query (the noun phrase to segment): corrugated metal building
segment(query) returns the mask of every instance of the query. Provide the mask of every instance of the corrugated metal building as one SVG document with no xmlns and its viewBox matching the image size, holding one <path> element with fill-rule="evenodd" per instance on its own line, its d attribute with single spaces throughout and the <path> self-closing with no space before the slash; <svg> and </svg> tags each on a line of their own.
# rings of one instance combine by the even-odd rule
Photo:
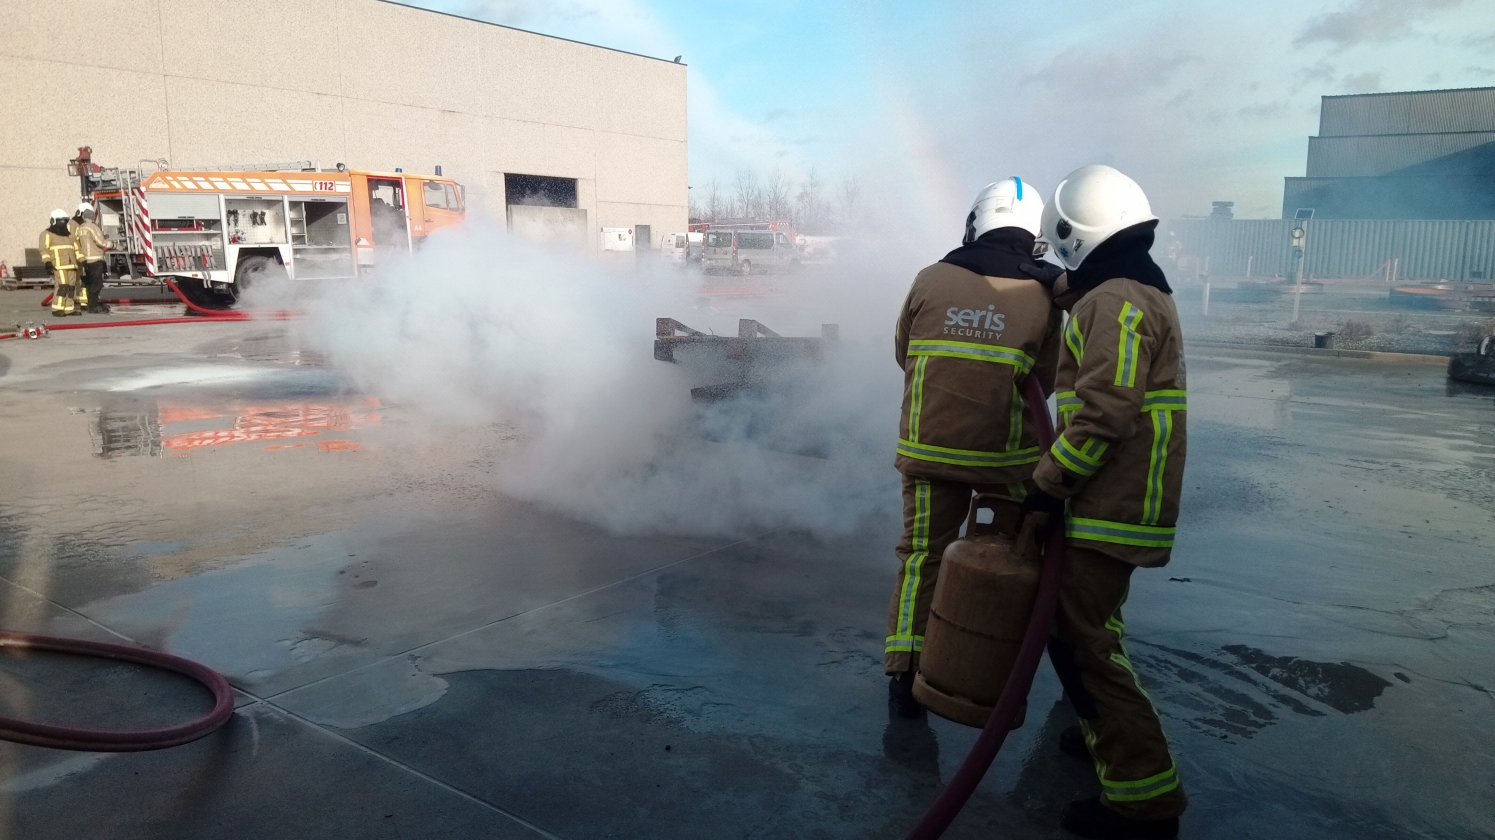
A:
<svg viewBox="0 0 1495 840">
<path fill-rule="evenodd" d="M 1477 281 L 1495 278 L 1495 221 L 1399 220 L 1314 220 L 1307 222 L 1304 278 L 1370 278 L 1386 276 L 1388 263 L 1394 263 L 1396 278 L 1409 281 Z M 1174 220 L 1159 238 L 1158 250 L 1175 249 L 1183 255 L 1197 258 L 1214 276 L 1288 277 L 1291 270 L 1290 220 L 1220 220 Z"/>
<path fill-rule="evenodd" d="M 1301 209 L 1312 208 L 1316 219 L 1495 219 L 1495 87 L 1323 97 L 1319 135 L 1310 138 L 1305 176 L 1285 178 L 1283 218 L 1291 218 Z"/>
</svg>

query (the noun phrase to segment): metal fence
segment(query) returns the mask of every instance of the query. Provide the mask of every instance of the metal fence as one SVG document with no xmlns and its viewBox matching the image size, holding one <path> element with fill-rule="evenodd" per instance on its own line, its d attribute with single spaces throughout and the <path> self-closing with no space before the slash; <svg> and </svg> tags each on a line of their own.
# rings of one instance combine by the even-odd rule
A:
<svg viewBox="0 0 1495 840">
<path fill-rule="evenodd" d="M 1487 280 L 1495 275 L 1495 221 L 1434 220 L 1317 220 L 1306 222 L 1305 278 L 1352 278 L 1384 276 L 1389 262 L 1395 266 L 1396 278 L 1409 281 L 1450 281 Z M 1195 259 L 1214 276 L 1288 277 L 1291 268 L 1290 219 L 1212 221 L 1191 219 L 1168 222 L 1155 250 Z"/>
</svg>

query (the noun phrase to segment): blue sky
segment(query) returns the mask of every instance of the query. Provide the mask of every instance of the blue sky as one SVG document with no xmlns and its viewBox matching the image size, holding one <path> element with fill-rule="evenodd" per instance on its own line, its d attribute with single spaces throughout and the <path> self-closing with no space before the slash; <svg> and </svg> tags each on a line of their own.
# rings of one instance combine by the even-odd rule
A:
<svg viewBox="0 0 1495 840">
<path fill-rule="evenodd" d="M 1495 85 L 1495 5 L 1487 0 L 1341 0 L 1337 2 L 1137 0 L 1133 2 L 779 2 L 725 3 L 673 0 L 410 0 L 413 5 L 663 58 L 683 55 L 689 69 L 691 181 L 698 194 L 713 177 L 727 186 L 739 171 L 780 169 L 794 181 L 812 169 L 829 182 L 854 173 L 870 195 L 940 219 L 964 215 L 965 205 L 982 184 L 1014 173 L 1047 188 L 1073 168 L 1096 161 L 1109 163 L 1138 178 L 1162 215 L 1207 214 L 1211 199 L 1235 200 L 1239 217 L 1277 216 L 1284 176 L 1303 174 L 1308 136 L 1316 132 L 1320 95 Z"/>
</svg>

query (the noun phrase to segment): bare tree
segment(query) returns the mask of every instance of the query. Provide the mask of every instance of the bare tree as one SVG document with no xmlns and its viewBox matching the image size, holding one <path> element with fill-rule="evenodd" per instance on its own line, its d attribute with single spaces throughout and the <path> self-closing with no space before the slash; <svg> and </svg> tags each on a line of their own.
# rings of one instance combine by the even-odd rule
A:
<svg viewBox="0 0 1495 840">
<path fill-rule="evenodd" d="M 817 231 L 826 224 L 826 209 L 822 195 L 824 187 L 813 166 L 801 184 L 796 199 L 796 227 L 808 231 Z"/>
<path fill-rule="evenodd" d="M 789 220 L 792 214 L 791 185 L 780 168 L 776 167 L 769 175 L 762 190 L 763 210 L 768 221 Z"/>
<path fill-rule="evenodd" d="M 736 177 L 734 204 L 734 215 L 747 219 L 752 219 L 760 215 L 762 207 L 762 189 L 759 184 L 757 174 L 750 170 L 740 170 Z"/>
<path fill-rule="evenodd" d="M 843 225 L 854 225 L 858 207 L 858 200 L 860 196 L 861 186 L 855 174 L 848 174 L 843 179 L 840 185 L 840 197 Z"/>
<path fill-rule="evenodd" d="M 725 216 L 724 203 L 724 197 L 717 180 L 714 176 L 706 186 L 705 201 L 705 219 L 709 222 L 718 222 Z"/>
</svg>

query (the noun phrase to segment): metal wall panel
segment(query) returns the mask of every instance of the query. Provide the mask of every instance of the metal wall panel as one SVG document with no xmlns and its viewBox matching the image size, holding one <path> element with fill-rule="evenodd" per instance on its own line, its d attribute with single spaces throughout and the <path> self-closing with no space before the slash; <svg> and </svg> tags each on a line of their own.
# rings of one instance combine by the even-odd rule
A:
<svg viewBox="0 0 1495 840">
<path fill-rule="evenodd" d="M 1402 168 L 1495 142 L 1495 131 L 1474 132 L 1383 135 L 1310 137 L 1305 177 L 1343 177 L 1383 175 Z"/>
<path fill-rule="evenodd" d="M 1490 279 L 1495 273 L 1495 221 L 1319 220 L 1307 222 L 1308 235 L 1305 259 L 1305 277 L 1343 279 L 1381 276 L 1387 260 L 1399 260 L 1398 277 L 1405 281 Z M 1245 277 L 1249 260 L 1252 277 L 1290 276 L 1291 267 L 1290 231 L 1292 220 L 1179 220 L 1169 223 L 1155 250 L 1165 253 L 1171 241 L 1176 241 L 1182 253 L 1208 260 L 1210 275 Z"/>
<path fill-rule="evenodd" d="M 1495 87 L 1322 97 L 1319 136 L 1334 136 L 1446 132 L 1495 131 Z"/>
</svg>

